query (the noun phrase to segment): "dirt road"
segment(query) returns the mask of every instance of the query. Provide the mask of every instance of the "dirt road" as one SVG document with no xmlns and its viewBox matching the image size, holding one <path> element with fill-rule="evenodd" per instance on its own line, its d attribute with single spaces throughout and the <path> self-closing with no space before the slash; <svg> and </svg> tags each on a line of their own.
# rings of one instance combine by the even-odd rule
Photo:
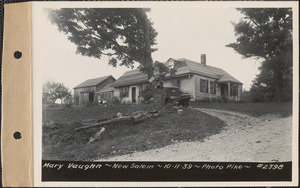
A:
<svg viewBox="0 0 300 188">
<path fill-rule="evenodd" d="M 262 117 L 254 117 L 239 113 L 226 111 L 207 109 L 201 109 L 195 109 L 219 118 L 224 121 L 227 125 L 221 133 L 209 137 L 203 142 L 181 142 L 158 149 L 149 150 L 144 152 L 139 152 L 127 155 L 113 157 L 106 159 L 101 159 L 100 161 L 106 160 L 123 161 L 224 161 L 237 162 L 241 161 L 246 162 L 278 162 L 291 161 L 292 157 L 292 117 L 282 118 L 273 115 L 269 115 Z"/>
</svg>

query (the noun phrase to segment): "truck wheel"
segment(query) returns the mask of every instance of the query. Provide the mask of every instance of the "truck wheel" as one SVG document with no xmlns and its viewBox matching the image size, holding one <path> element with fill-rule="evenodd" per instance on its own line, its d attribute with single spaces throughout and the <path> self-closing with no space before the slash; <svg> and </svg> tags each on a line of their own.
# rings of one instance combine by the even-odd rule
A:
<svg viewBox="0 0 300 188">
<path fill-rule="evenodd" d="M 182 105 L 185 109 L 186 108 L 189 106 L 189 102 L 187 101 L 186 101 L 182 103 Z"/>
</svg>

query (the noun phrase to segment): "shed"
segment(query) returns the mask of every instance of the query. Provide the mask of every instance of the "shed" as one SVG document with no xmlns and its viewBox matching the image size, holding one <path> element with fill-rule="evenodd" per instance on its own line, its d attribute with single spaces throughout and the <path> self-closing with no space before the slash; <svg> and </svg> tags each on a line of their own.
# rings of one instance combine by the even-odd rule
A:
<svg viewBox="0 0 300 188">
<path fill-rule="evenodd" d="M 97 102 L 95 93 L 96 93 L 107 85 L 110 84 L 114 83 L 116 79 L 113 76 L 109 75 L 107 76 L 99 77 L 97 78 L 89 79 L 81 83 L 73 88 L 74 90 L 74 104 L 77 105 L 85 105 L 90 103 Z"/>
</svg>

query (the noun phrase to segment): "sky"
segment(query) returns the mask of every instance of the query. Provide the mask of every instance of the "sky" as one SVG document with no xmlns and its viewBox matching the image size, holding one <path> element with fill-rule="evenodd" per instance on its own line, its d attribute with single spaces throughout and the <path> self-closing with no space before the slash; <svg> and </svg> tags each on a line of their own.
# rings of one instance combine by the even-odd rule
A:
<svg viewBox="0 0 300 188">
<path fill-rule="evenodd" d="M 243 83 L 243 89 L 248 90 L 251 88 L 252 81 L 259 72 L 258 68 L 260 64 L 257 60 L 249 59 L 243 59 L 241 55 L 237 53 L 231 48 L 224 46 L 235 41 L 235 37 L 232 22 L 238 22 L 243 16 L 239 12 L 232 8 L 195 8 L 191 7 L 187 8 L 174 7 L 170 8 L 162 7 L 157 8 L 152 8 L 148 16 L 154 24 L 153 26 L 158 33 L 156 47 L 159 50 L 152 54 L 153 60 L 163 62 L 171 58 L 177 59 L 184 58 L 200 62 L 200 54 L 206 54 L 207 65 L 218 67 L 223 69 L 230 74 Z M 100 59 L 85 57 L 76 53 L 76 45 L 70 42 L 65 34 L 58 31 L 56 26 L 51 24 L 47 18 L 47 15 L 44 10 L 43 13 L 39 14 L 39 19 L 34 20 L 34 28 L 33 33 L 35 43 L 34 48 L 34 61 L 40 65 L 43 82 L 50 80 L 58 82 L 62 82 L 70 89 L 88 79 L 109 75 L 113 75 L 117 79 L 126 71 L 131 69 L 123 67 L 114 68 L 108 65 L 108 58 L 104 56 Z"/>
</svg>

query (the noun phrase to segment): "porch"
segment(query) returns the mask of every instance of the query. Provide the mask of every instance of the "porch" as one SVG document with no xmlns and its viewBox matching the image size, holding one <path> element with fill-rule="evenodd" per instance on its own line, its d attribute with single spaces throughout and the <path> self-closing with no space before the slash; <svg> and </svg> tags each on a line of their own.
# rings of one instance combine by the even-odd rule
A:
<svg viewBox="0 0 300 188">
<path fill-rule="evenodd" d="M 242 90 L 242 84 L 238 83 L 230 82 L 218 82 L 217 89 L 217 96 L 219 96 L 228 100 L 231 101 L 237 102 L 240 101 L 240 97 Z"/>
</svg>

